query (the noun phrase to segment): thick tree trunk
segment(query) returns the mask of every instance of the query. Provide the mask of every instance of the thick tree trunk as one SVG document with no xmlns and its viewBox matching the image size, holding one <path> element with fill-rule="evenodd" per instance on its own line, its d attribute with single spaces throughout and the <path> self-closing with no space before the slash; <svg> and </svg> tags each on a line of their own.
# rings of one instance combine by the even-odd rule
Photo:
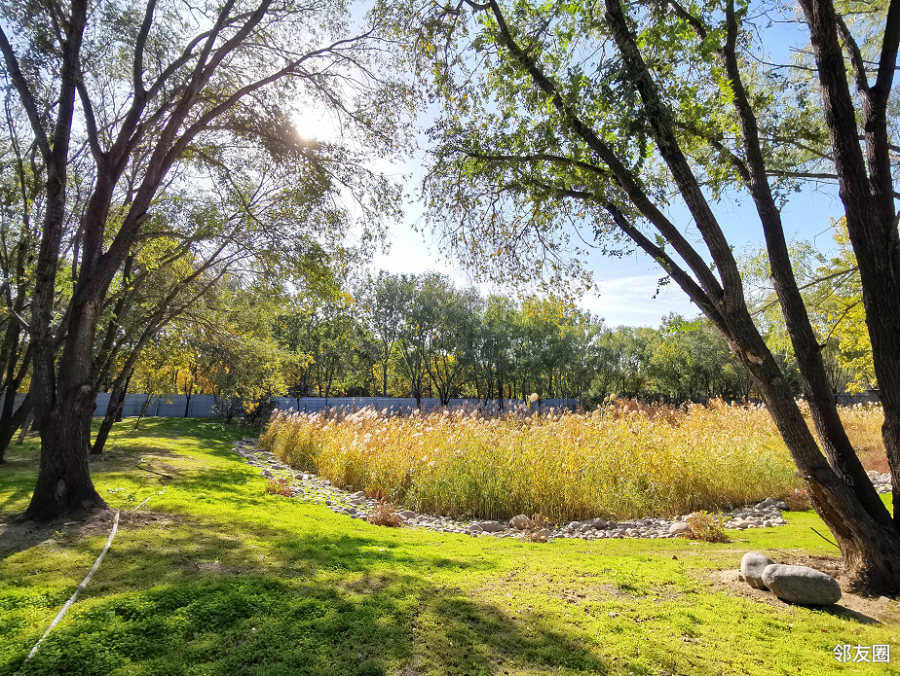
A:
<svg viewBox="0 0 900 676">
<path fill-rule="evenodd" d="M 885 523 L 869 512 L 853 488 L 843 480 L 822 454 L 799 409 L 789 386 L 746 310 L 739 310 L 726 317 L 733 348 L 752 375 L 755 383 L 810 492 L 814 508 L 833 533 L 842 552 L 851 590 L 865 593 L 894 594 L 900 589 L 900 534 L 890 521 Z"/>
<path fill-rule="evenodd" d="M 883 49 L 874 86 L 868 83 L 868 74 L 855 63 L 858 93 L 863 109 L 857 112 L 848 84 L 846 63 L 839 39 L 837 18 L 832 0 L 800 0 L 809 28 L 823 96 L 825 120 L 829 130 L 849 234 L 858 263 L 875 370 L 885 417 L 882 433 L 893 480 L 893 518 L 896 529 L 900 529 L 900 339 L 900 250 L 888 140 L 886 109 L 891 90 L 900 36 L 900 4 L 890 3 L 884 30 Z M 866 151 L 864 155 L 859 143 L 858 112 L 865 133 Z"/>
<path fill-rule="evenodd" d="M 36 393 L 35 409 L 39 422 L 42 447 L 37 484 L 25 516 L 36 521 L 46 521 L 67 517 L 81 517 L 91 510 L 106 508 L 106 504 L 93 487 L 88 460 L 92 416 L 95 406 L 95 393 L 92 384 L 92 352 L 100 304 L 99 300 L 91 299 L 78 303 L 77 290 L 71 311 L 68 331 L 59 365 L 57 386 L 54 391 L 49 380 L 44 380 Z M 53 373 L 53 352 L 35 351 L 35 373 Z"/>
<path fill-rule="evenodd" d="M 57 405 L 49 416 L 41 421 L 40 433 L 42 449 L 38 479 L 30 505 L 25 514 L 26 518 L 40 522 L 66 517 L 82 517 L 94 510 L 108 507 L 92 484 L 86 450 L 90 440 L 84 435 L 93 410 L 93 401 L 88 398 L 75 396 Z"/>
</svg>

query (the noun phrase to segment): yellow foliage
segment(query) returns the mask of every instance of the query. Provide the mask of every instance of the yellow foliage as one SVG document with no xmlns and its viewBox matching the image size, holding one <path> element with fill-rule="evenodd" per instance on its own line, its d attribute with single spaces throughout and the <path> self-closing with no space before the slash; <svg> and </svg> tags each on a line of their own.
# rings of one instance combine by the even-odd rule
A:
<svg viewBox="0 0 900 676">
<path fill-rule="evenodd" d="M 649 515 L 668 516 L 702 510 L 720 510 L 770 497 L 784 497 L 803 485 L 794 475 L 794 465 L 767 412 L 760 407 L 729 405 L 717 400 L 707 406 L 693 405 L 685 409 L 657 404 L 650 405 L 618 399 L 592 414 L 556 413 L 530 417 L 522 409 L 502 417 L 486 417 L 476 412 L 457 411 L 399 417 L 369 409 L 347 414 L 275 414 L 260 444 L 294 467 L 315 471 L 338 486 L 349 486 L 422 512 L 505 519 L 519 513 L 540 513 L 556 523 L 599 516 L 623 519 Z"/>
</svg>

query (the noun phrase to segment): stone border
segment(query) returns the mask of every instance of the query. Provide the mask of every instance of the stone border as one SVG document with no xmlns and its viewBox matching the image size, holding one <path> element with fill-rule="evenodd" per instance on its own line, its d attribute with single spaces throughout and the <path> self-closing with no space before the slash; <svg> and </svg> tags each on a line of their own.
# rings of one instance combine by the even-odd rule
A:
<svg viewBox="0 0 900 676">
<path fill-rule="evenodd" d="M 294 491 L 293 497 L 318 505 L 323 504 L 333 512 L 365 520 L 377 504 L 376 500 L 368 499 L 362 491 L 353 492 L 333 486 L 330 481 L 309 473 L 297 472 L 277 459 L 273 453 L 257 448 L 257 439 L 249 438 L 235 442 L 234 451 L 250 465 L 260 469 L 260 474 L 266 478 L 283 478 L 289 480 Z M 550 532 L 546 539 L 581 539 L 585 540 L 634 538 L 667 539 L 682 537 L 687 528 L 685 520 L 689 515 L 679 515 L 675 519 L 647 518 L 622 522 L 606 521 L 600 518 L 581 522 L 573 521 L 564 526 L 547 526 Z M 439 532 L 467 534 L 472 536 L 485 535 L 508 538 L 522 538 L 528 534 L 524 531 L 525 522 L 518 516 L 511 519 L 521 527 L 515 529 L 505 522 L 477 520 L 460 521 L 441 516 L 419 514 L 410 510 L 398 511 L 404 526 L 425 528 Z M 741 531 L 749 528 L 778 527 L 786 524 L 781 511 L 789 509 L 785 503 L 768 498 L 763 502 L 734 509 L 723 514 L 727 522 L 726 529 Z M 890 492 L 890 476 L 869 472 L 870 477 L 880 493 Z"/>
</svg>

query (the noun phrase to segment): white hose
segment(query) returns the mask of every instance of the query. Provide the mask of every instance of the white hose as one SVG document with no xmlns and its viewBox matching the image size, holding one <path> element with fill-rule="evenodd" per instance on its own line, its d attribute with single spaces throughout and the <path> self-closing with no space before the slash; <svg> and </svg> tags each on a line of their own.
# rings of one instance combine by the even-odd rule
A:
<svg viewBox="0 0 900 676">
<path fill-rule="evenodd" d="M 157 493 L 152 494 L 149 496 L 143 501 L 138 505 L 135 507 L 133 511 L 135 512 L 142 506 L 148 502 L 152 497 L 156 496 L 161 495 L 165 492 L 166 488 L 164 486 L 163 490 Z"/>
<path fill-rule="evenodd" d="M 73 594 L 62 608 L 45 632 L 41 638 L 32 649 L 24 661 L 22 667 L 36 654 L 41 644 L 46 638 L 53 628 L 62 620 L 81 592 L 88 584 L 99 567 L 102 560 L 109 549 L 117 531 L 119 519 L 119 511 L 116 511 L 113 526 L 108 539 L 103 549 L 88 574 L 75 590 Z"/>
</svg>

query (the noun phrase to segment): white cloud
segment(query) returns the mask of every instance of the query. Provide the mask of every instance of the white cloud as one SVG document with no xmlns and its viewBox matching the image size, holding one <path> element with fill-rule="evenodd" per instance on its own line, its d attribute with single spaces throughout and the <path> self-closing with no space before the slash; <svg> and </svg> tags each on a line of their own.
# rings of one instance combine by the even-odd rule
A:
<svg viewBox="0 0 900 676">
<path fill-rule="evenodd" d="M 651 275 L 629 276 L 599 282 L 600 295 L 588 294 L 584 297 L 582 304 L 585 308 L 605 319 L 607 326 L 627 325 L 658 326 L 663 316 L 674 311 L 688 318 L 692 318 L 699 314 L 699 310 L 675 284 L 671 283 L 661 288 L 657 295 L 657 285 L 661 275 Z"/>
</svg>

